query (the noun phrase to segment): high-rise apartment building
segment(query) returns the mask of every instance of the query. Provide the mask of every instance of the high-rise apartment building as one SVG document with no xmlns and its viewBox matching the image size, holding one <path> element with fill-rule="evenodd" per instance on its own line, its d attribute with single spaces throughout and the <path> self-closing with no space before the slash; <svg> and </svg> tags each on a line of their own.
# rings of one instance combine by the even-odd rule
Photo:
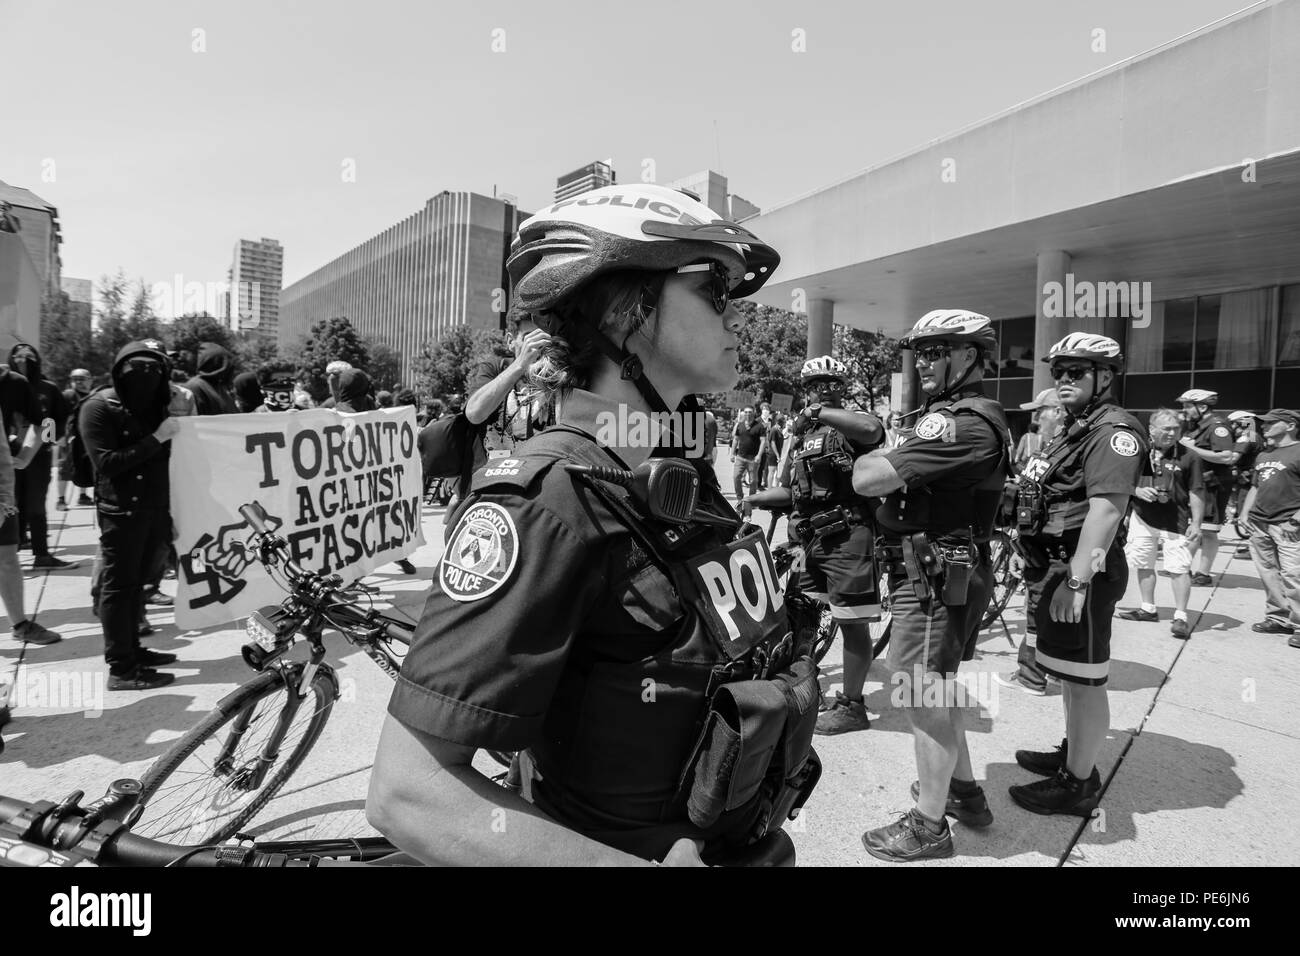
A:
<svg viewBox="0 0 1300 956">
<path fill-rule="evenodd" d="M 611 158 L 586 165 L 557 178 L 554 199 L 558 202 L 600 187 L 611 185 L 617 181 Z"/>
<path fill-rule="evenodd" d="M 724 218 L 736 222 L 760 214 L 759 208 L 740 197 L 729 192 L 727 176 L 712 170 L 704 170 L 673 181 L 666 184 L 669 188 L 686 190 L 699 197 L 700 201 Z"/>
<path fill-rule="evenodd" d="M 254 331 L 265 338 L 278 338 L 283 267 L 283 248 L 278 241 L 264 237 L 259 241 L 242 239 L 237 242 L 228 276 L 230 287 L 226 319 L 234 331 Z"/>
<path fill-rule="evenodd" d="M 525 214 L 512 202 L 468 192 L 443 192 L 429 200 L 423 209 L 285 288 L 280 298 L 280 346 L 292 349 L 318 320 L 344 315 L 368 341 L 385 343 L 402 356 L 404 382 L 411 382 L 410 362 L 426 342 L 437 340 L 457 325 L 496 330 L 504 327 L 509 285 L 504 266 L 511 240 Z"/>
</svg>

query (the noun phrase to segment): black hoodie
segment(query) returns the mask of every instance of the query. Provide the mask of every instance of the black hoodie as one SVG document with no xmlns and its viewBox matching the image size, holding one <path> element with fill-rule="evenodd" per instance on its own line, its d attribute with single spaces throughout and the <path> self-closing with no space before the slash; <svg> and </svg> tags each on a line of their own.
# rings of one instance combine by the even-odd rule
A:
<svg viewBox="0 0 1300 956">
<path fill-rule="evenodd" d="M 198 351 L 197 364 L 198 373 L 185 384 L 194 393 L 197 415 L 235 414 L 238 410 L 231 388 L 234 363 L 232 354 L 217 343 L 201 343 Z"/>
<path fill-rule="evenodd" d="M 341 373 L 339 381 L 339 394 L 337 404 L 333 407 L 337 412 L 352 413 L 374 410 L 373 386 L 367 374 L 357 369 L 350 369 Z"/>
<path fill-rule="evenodd" d="M 43 422 L 52 420 L 52 433 L 41 436 L 49 439 L 46 443 L 47 447 L 55 441 L 64 437 L 69 410 L 62 392 L 56 384 L 44 379 L 39 352 L 35 347 L 25 343 L 18 343 L 10 350 L 9 363 L 12 370 L 26 377 L 36 395 L 42 419 L 34 422 L 39 432 L 44 430 Z M 27 361 L 16 361 L 24 357 Z"/>
<path fill-rule="evenodd" d="M 131 342 L 118 352 L 112 368 L 113 387 L 95 392 L 83 402 L 79 416 L 79 434 L 94 467 L 98 507 L 121 513 L 147 507 L 164 510 L 169 506 L 168 466 L 170 443 L 156 440 L 152 434 L 167 415 L 170 398 L 169 376 L 170 364 L 165 353 L 145 342 Z M 127 408 L 118 395 L 122 382 L 123 362 L 134 356 L 156 358 L 163 366 L 164 374 L 159 377 L 157 392 L 145 406 L 134 410 Z"/>
</svg>

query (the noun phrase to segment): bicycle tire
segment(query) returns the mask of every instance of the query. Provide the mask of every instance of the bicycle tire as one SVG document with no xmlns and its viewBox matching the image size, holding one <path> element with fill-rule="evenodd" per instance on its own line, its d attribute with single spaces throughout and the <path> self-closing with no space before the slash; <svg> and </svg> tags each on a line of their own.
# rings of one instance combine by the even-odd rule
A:
<svg viewBox="0 0 1300 956">
<path fill-rule="evenodd" d="M 1012 572 L 1011 565 L 1013 550 L 1010 539 L 1003 531 L 995 531 L 989 546 L 994 553 L 990 566 L 990 573 L 992 581 L 988 605 L 979 625 L 981 629 L 989 628 L 1005 610 L 1020 583 L 1020 577 Z"/>
<path fill-rule="evenodd" d="M 185 784 L 175 784 L 165 792 L 162 786 L 175 775 L 185 761 L 209 741 L 213 741 L 237 715 L 268 700 L 287 697 L 286 681 L 278 670 L 265 671 L 230 694 L 198 724 L 187 732 L 173 747 L 157 759 L 141 779 L 141 815 L 132 825 L 132 831 L 153 838 L 196 845 L 223 842 L 234 835 L 275 796 L 317 742 L 331 711 L 338 692 L 337 680 L 328 665 L 320 666 L 294 719 L 310 708 L 304 732 L 291 745 L 287 736 L 275 764 L 254 794 L 232 815 L 207 818 L 196 816 L 201 803 L 182 798 L 171 800 L 172 792 Z M 198 799 L 206 797 L 209 808 L 230 789 L 224 784 L 212 791 L 210 782 L 218 779 L 208 766 L 208 773 L 195 775 L 208 781 L 210 797 L 201 789 L 195 794 Z M 248 744 L 258 736 L 254 734 L 241 741 L 239 753 L 248 745 L 246 759 L 234 761 L 241 766 L 260 750 Z M 294 681 L 302 675 L 302 664 L 289 668 L 289 678 Z M 183 826 L 184 841 L 176 839 L 176 826 Z M 292 746 L 286 756 L 283 746 Z M 159 801 L 159 793 L 169 794 Z M 282 705 L 272 712 L 280 714 Z"/>
</svg>

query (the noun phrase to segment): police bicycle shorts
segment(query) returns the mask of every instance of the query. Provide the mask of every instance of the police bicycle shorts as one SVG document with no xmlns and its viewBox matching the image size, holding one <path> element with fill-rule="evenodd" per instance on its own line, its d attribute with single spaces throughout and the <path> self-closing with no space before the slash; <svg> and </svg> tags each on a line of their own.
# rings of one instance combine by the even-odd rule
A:
<svg viewBox="0 0 1300 956">
<path fill-rule="evenodd" d="M 1104 686 L 1108 680 L 1112 626 L 1115 610 L 1127 587 L 1128 569 L 1123 550 L 1113 546 L 1108 552 L 1105 570 L 1099 572 L 1090 580 L 1081 620 L 1075 623 L 1052 621 L 1050 613 L 1052 599 L 1071 573 L 1067 561 L 1053 558 L 1046 569 L 1026 569 L 1027 614 L 1036 625 L 1036 659 L 1040 667 L 1061 680 L 1083 685 Z"/>
<path fill-rule="evenodd" d="M 878 620 L 882 616 L 872 554 L 874 535 L 866 525 L 854 524 L 849 527 L 847 534 L 842 531 L 815 540 L 805 550 L 804 568 L 795 585 L 807 595 L 830 605 L 832 616 L 841 622 Z"/>
<path fill-rule="evenodd" d="M 886 664 L 891 673 L 909 676 L 919 673 L 949 675 L 956 673 L 961 662 L 971 660 L 975 653 L 981 620 L 987 607 L 992 588 L 992 573 L 986 550 L 972 567 L 965 604 L 952 606 L 944 605 L 937 595 L 921 600 L 903 565 L 892 563 L 889 569 L 890 606 L 892 618 L 890 640 Z"/>
</svg>

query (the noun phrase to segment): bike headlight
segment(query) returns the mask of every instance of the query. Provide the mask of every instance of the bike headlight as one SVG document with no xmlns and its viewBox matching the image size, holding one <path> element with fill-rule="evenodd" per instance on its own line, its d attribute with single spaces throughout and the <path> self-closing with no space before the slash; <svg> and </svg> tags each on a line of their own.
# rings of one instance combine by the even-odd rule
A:
<svg viewBox="0 0 1300 956">
<path fill-rule="evenodd" d="M 275 625 L 259 612 L 253 612 L 248 618 L 246 624 L 246 633 L 259 647 L 268 652 L 272 652 L 276 650 L 279 643 L 279 637 Z"/>
</svg>

